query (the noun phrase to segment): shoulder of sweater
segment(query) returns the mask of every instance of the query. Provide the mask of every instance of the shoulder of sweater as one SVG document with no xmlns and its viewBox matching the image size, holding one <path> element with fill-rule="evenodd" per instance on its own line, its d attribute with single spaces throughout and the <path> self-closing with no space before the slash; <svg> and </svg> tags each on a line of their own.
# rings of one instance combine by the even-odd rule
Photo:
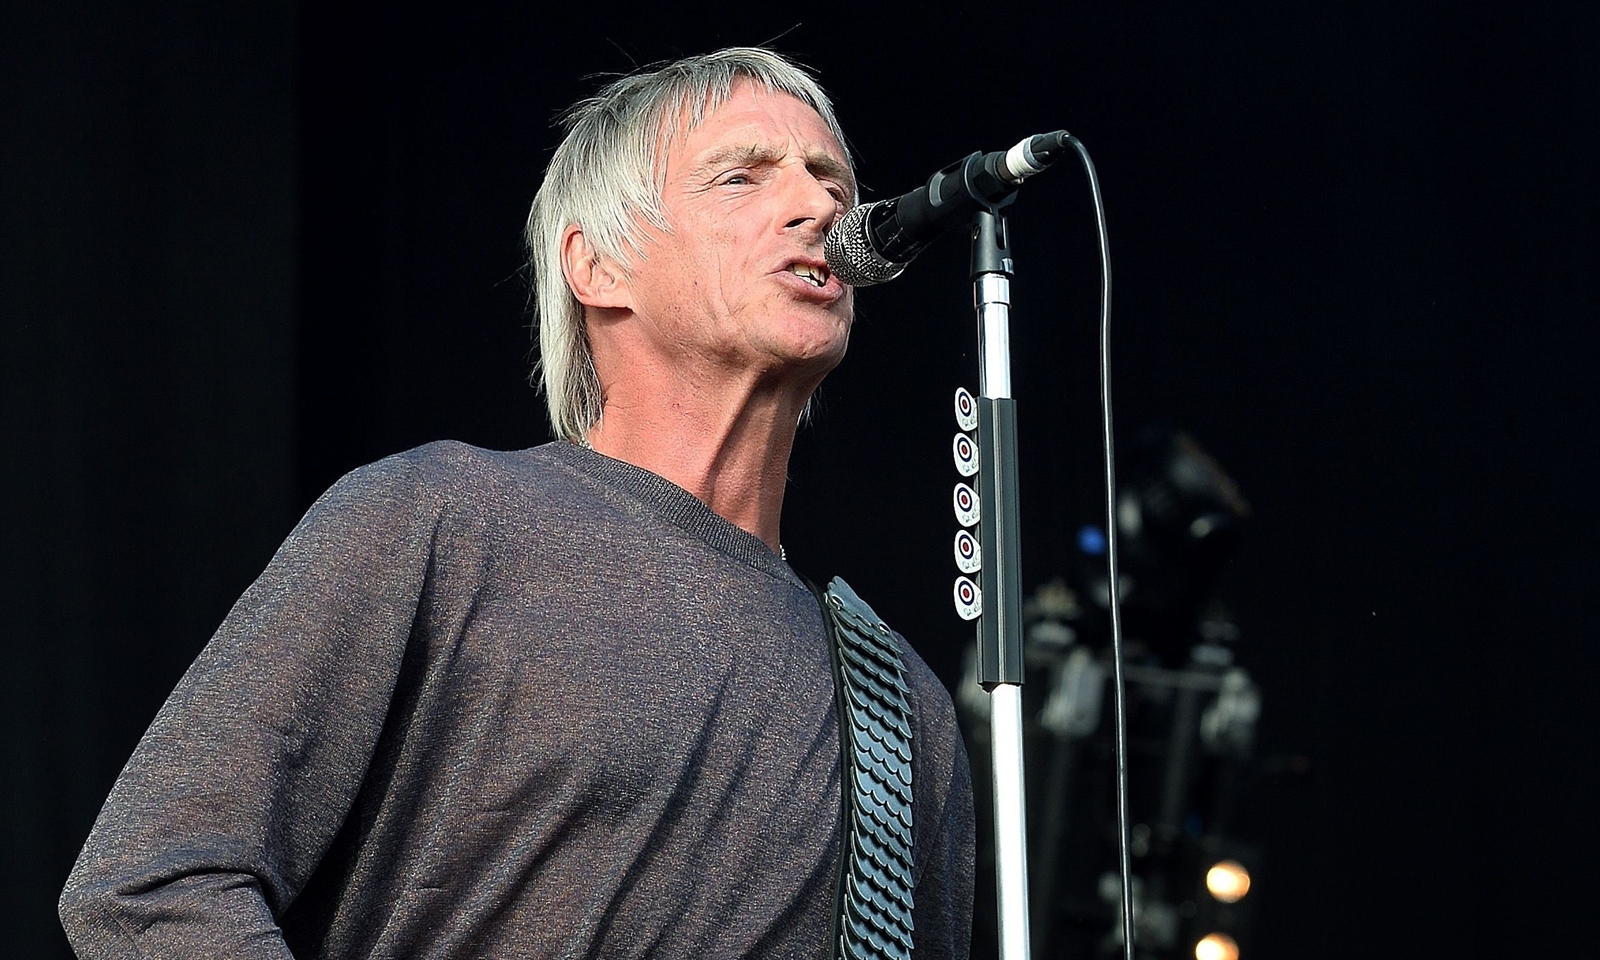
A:
<svg viewBox="0 0 1600 960">
<path fill-rule="evenodd" d="M 447 502 L 466 496 L 476 500 L 499 483 L 507 481 L 543 483 L 558 483 L 566 476 L 547 456 L 541 455 L 542 447 L 510 451 L 490 450 L 454 440 L 441 440 L 428 443 L 357 468 L 344 476 L 336 486 L 355 487 L 370 492 L 388 489 Z"/>
<path fill-rule="evenodd" d="M 932 669 L 904 637 L 896 631 L 895 635 L 899 641 L 905 667 L 905 679 L 912 692 L 919 710 L 932 710 L 942 723 L 945 718 L 954 721 L 954 706 L 947 689 Z"/>
<path fill-rule="evenodd" d="M 538 448 L 516 451 L 488 450 L 457 441 L 435 441 L 356 468 L 339 479 L 314 504 L 306 517 L 342 517 L 346 523 L 378 523 L 435 529 L 450 518 L 475 524 L 494 513 L 496 506 L 532 486 L 549 495 L 571 482 L 571 477 Z"/>
</svg>

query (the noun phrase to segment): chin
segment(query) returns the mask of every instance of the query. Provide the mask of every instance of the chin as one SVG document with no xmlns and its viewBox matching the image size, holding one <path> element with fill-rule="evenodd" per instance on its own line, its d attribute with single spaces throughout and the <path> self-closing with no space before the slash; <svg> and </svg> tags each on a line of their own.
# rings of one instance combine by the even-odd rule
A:
<svg viewBox="0 0 1600 960">
<path fill-rule="evenodd" d="M 824 320 L 813 318 L 797 318 L 785 325 L 780 341 L 772 344 L 774 355 L 794 362 L 805 363 L 826 363 L 830 368 L 841 360 L 847 348 L 850 330 L 850 320 L 831 317 Z"/>
<path fill-rule="evenodd" d="M 803 344 L 798 344 L 793 356 L 801 362 L 824 365 L 827 369 L 831 369 L 843 359 L 848 345 L 848 329 L 841 331 L 835 331 L 832 335 L 816 339 Z"/>
</svg>

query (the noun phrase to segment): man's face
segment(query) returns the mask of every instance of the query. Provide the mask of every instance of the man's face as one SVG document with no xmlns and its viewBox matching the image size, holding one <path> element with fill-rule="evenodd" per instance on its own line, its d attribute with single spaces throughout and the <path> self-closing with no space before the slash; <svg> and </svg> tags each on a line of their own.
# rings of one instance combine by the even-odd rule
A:
<svg viewBox="0 0 1600 960">
<path fill-rule="evenodd" d="M 851 204 L 855 189 L 845 152 L 816 112 L 796 98 L 740 81 L 731 97 L 693 130 L 671 142 L 666 153 L 663 204 L 671 232 L 645 230 L 645 257 L 627 272 L 634 313 L 661 358 L 685 370 L 718 369 L 819 379 L 843 357 L 852 320 L 853 294 L 827 271 L 821 248 L 826 232 Z"/>
</svg>

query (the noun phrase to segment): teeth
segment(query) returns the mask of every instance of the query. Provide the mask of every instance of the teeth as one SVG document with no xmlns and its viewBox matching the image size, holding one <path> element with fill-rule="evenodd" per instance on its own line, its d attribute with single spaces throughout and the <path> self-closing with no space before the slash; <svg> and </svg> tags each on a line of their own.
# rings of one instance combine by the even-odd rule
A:
<svg viewBox="0 0 1600 960">
<path fill-rule="evenodd" d="M 798 263 L 790 266 L 790 271 L 811 281 L 814 285 L 821 287 L 825 285 L 826 279 L 824 272 L 818 268 Z"/>
</svg>

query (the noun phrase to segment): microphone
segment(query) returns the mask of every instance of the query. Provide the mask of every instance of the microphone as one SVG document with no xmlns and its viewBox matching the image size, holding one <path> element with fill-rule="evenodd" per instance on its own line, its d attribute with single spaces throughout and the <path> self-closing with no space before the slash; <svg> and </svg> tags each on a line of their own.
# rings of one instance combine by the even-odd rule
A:
<svg viewBox="0 0 1600 960">
<path fill-rule="evenodd" d="M 858 205 L 845 214 L 824 239 L 824 253 L 829 270 L 843 282 L 857 287 L 893 280 L 930 242 L 983 207 L 997 209 L 1011 203 L 1021 181 L 1045 170 L 1072 139 L 1065 129 L 1025 139 L 1006 151 L 975 153 L 936 172 L 925 185 L 894 199 Z"/>
</svg>

